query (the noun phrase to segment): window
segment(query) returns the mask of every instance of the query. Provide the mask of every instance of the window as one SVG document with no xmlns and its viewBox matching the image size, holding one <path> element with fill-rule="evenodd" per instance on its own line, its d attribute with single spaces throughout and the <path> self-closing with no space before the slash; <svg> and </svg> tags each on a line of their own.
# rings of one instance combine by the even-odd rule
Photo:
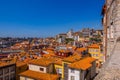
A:
<svg viewBox="0 0 120 80">
<path fill-rule="evenodd" d="M 94 49 L 91 49 L 91 52 L 94 52 Z"/>
<path fill-rule="evenodd" d="M 44 68 L 40 68 L 40 71 L 44 71 Z"/>
<path fill-rule="evenodd" d="M 0 70 L 0 76 L 3 75 L 3 70 Z"/>
<path fill-rule="evenodd" d="M 5 68 L 4 70 L 5 74 L 8 73 L 9 73 L 9 68 Z"/>
<path fill-rule="evenodd" d="M 10 69 L 11 73 L 13 71 L 15 71 L 15 66 L 12 66 Z"/>
<path fill-rule="evenodd" d="M 10 75 L 10 80 L 15 80 L 15 74 L 16 73 Z"/>
<path fill-rule="evenodd" d="M 100 50 L 96 49 L 96 53 L 97 52 Z"/>
<path fill-rule="evenodd" d="M 60 55 L 61 55 L 61 53 L 57 54 Z"/>
<path fill-rule="evenodd" d="M 3 80 L 3 77 L 0 77 L 0 80 Z"/>
<path fill-rule="evenodd" d="M 89 51 L 90 52 L 92 52 L 90 48 Z"/>
<path fill-rule="evenodd" d="M 64 53 L 62 53 L 62 56 L 64 56 Z"/>
<path fill-rule="evenodd" d="M 71 69 L 71 73 L 74 73 L 75 72 L 74 69 Z"/>
<path fill-rule="evenodd" d="M 56 68 L 56 70 L 58 74 L 62 74 L 62 69 L 58 68 Z"/>
<path fill-rule="evenodd" d="M 75 80 L 75 77 L 73 76 L 72 75 L 70 80 Z"/>
<path fill-rule="evenodd" d="M 98 57 L 98 54 L 96 54 L 96 57 Z"/>
<path fill-rule="evenodd" d="M 91 54 L 91 57 L 93 57 L 93 54 Z"/>
<path fill-rule="evenodd" d="M 103 60 L 104 58 L 104 56 L 101 56 L 100 59 Z"/>
<path fill-rule="evenodd" d="M 27 80 L 26 76 L 25 79 L 26 80 Z"/>
<path fill-rule="evenodd" d="M 5 76 L 5 80 L 9 80 L 9 76 Z"/>
<path fill-rule="evenodd" d="M 93 54 L 93 57 L 97 56 L 95 55 L 97 54 Z"/>
</svg>

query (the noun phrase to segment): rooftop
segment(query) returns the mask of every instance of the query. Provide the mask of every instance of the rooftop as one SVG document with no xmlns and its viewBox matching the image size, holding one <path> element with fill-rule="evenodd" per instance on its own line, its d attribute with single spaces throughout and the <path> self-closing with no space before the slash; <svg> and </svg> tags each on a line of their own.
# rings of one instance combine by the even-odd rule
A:
<svg viewBox="0 0 120 80">
<path fill-rule="evenodd" d="M 70 56 L 62 60 L 64 61 L 72 63 L 73 62 L 77 61 L 81 59 L 81 55 L 77 54 Z"/>
<path fill-rule="evenodd" d="M 29 64 L 32 64 L 41 66 L 45 66 L 45 67 L 49 66 L 52 62 L 48 60 L 44 59 L 46 58 L 41 58 L 39 59 L 35 59 L 29 62 Z"/>
<path fill-rule="evenodd" d="M 14 62 L 0 62 L 0 67 L 3 67 L 15 64 Z"/>
<path fill-rule="evenodd" d="M 73 63 L 69 65 L 70 68 L 79 69 L 85 70 L 91 67 L 93 65 L 91 63 L 95 61 L 95 59 L 90 57 L 85 58 L 83 59 Z"/>
<path fill-rule="evenodd" d="M 93 44 L 89 46 L 87 47 L 89 48 L 100 48 L 100 45 L 98 44 Z"/>
<path fill-rule="evenodd" d="M 57 75 L 50 74 L 44 73 L 36 72 L 34 71 L 28 70 L 24 72 L 19 75 L 22 76 L 27 77 L 39 80 L 56 80 L 60 77 Z"/>
<path fill-rule="evenodd" d="M 20 62 L 16 62 L 16 66 L 19 67 L 26 65 L 27 65 L 27 63 L 19 61 Z"/>
<path fill-rule="evenodd" d="M 30 61 L 30 64 L 33 64 L 41 66 L 45 66 L 46 67 L 53 63 L 60 65 L 62 65 L 62 59 L 61 58 L 53 57 L 43 57 L 39 59 L 37 59 Z"/>
</svg>

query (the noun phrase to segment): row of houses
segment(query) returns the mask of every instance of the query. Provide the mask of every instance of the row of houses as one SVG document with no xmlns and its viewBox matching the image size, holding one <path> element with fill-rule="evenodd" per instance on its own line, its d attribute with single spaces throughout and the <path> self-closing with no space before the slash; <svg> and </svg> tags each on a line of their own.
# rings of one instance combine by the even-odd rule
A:
<svg viewBox="0 0 120 80">
<path fill-rule="evenodd" d="M 65 58 L 61 60 L 60 58 L 48 57 L 50 58 L 43 57 L 39 59 L 31 61 L 29 64 L 29 70 L 26 71 L 22 73 L 20 73 L 20 80 L 86 80 L 84 79 L 88 80 L 92 79 L 95 75 L 96 74 L 96 70 L 95 59 L 90 57 L 87 57 L 83 59 L 82 60 L 80 55 L 75 55 L 73 56 L 72 56 Z M 35 74 L 32 74 L 33 73 Z"/>
<path fill-rule="evenodd" d="M 96 60 L 94 58 L 88 57 L 83 58 L 80 54 L 75 54 L 71 56 L 63 58 L 55 56 L 56 54 L 49 53 L 49 54 L 44 55 L 38 59 L 29 59 L 29 61 L 19 61 L 15 62 L 13 57 L 13 59 L 11 58 L 4 58 L 0 60 L 0 70 L 1 68 L 0 72 L 1 74 L 0 79 L 3 80 L 69 80 L 73 79 L 74 80 L 78 80 L 78 76 L 79 78 L 79 80 L 85 80 L 87 78 L 88 78 L 87 80 L 89 80 L 91 77 L 92 79 L 93 73 L 90 73 L 94 71 L 92 70 L 91 72 L 91 70 L 92 65 L 93 67 L 92 62 L 94 62 L 94 65 Z M 85 74 L 88 73 L 88 71 L 86 72 L 86 70 L 88 70 L 89 69 L 89 75 L 87 74 Z M 94 66 L 94 70 L 96 68 L 95 64 Z M 85 72 L 87 73 L 81 73 L 84 72 Z M 85 76 L 88 75 L 89 77 Z M 76 74 L 77 72 L 77 76 Z M 80 75 L 81 74 L 83 75 Z"/>
<path fill-rule="evenodd" d="M 1 67 L 3 67 L 3 69 L 6 69 L 10 67 L 10 63 L 14 63 L 15 69 L 14 67 L 14 71 L 15 75 L 13 80 L 50 80 L 86 80 L 84 79 L 88 80 L 92 79 L 95 76 L 96 72 L 96 67 L 99 67 L 100 64 L 104 62 L 104 54 L 102 54 L 101 49 L 101 48 L 100 44 L 93 44 L 91 45 L 90 45 L 85 48 L 86 47 L 79 48 L 75 46 L 67 45 L 59 45 L 54 48 L 50 46 L 45 48 L 40 49 L 28 50 L 28 52 L 22 52 L 14 54 L 11 54 L 7 57 L 9 58 L 4 58 L 0 60 Z M 10 79 L 4 79 L 5 76 L 3 76 L 7 74 L 6 73 L 2 73 L 1 78 L 1 79 L 6 80 L 10 80 L 11 77 L 8 78 Z M 24 45 L 29 44 L 25 42 L 21 44 Z M 6 65 L 1 65 L 4 63 L 6 63 Z M 11 76 L 11 74 L 9 74 L 7 75 Z M 21 45 L 17 45 L 15 46 L 19 46 Z"/>
<path fill-rule="evenodd" d="M 103 36 L 103 30 L 96 30 L 87 28 L 83 28 L 82 30 L 77 32 L 73 32 L 73 30 L 68 31 L 67 33 L 63 33 L 56 35 L 56 41 L 60 43 L 64 43 L 66 38 L 71 38 L 75 41 L 77 42 L 78 41 L 89 41 L 90 38 L 98 37 L 98 35 L 101 39 Z"/>
<path fill-rule="evenodd" d="M 99 64 L 99 62 L 103 62 L 104 58 L 103 59 L 103 54 L 99 53 L 101 52 L 100 48 L 101 49 L 99 45 L 95 44 L 91 44 L 93 45 L 88 46 L 88 48 L 77 48 L 74 53 L 74 54 L 67 56 L 63 56 L 63 54 L 70 54 L 65 50 L 62 49 L 66 49 L 65 46 L 61 47 L 63 46 L 58 47 L 63 50 L 61 50 L 56 54 L 53 53 L 49 51 L 48 50 L 49 54 L 45 54 L 44 56 L 39 59 L 34 60 L 30 61 L 31 62 L 27 65 L 29 65 L 29 69 L 26 71 L 22 73 L 20 73 L 20 80 L 37 80 L 41 79 L 48 80 L 88 80 L 93 79 L 96 74 L 96 68 Z M 83 57 L 83 54 L 78 54 L 81 53 L 86 52 L 84 51 L 89 51 L 87 52 L 91 54 L 91 58 L 89 55 L 87 55 Z M 34 73 L 35 75 L 31 74 Z"/>
</svg>

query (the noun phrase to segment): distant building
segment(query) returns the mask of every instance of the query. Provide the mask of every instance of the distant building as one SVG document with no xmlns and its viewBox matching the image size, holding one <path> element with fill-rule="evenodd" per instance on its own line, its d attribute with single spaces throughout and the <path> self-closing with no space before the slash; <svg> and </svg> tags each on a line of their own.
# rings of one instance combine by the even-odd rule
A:
<svg viewBox="0 0 120 80">
<path fill-rule="evenodd" d="M 79 41 L 80 36 L 80 32 L 75 32 L 74 34 L 73 32 L 73 37 L 74 41 Z"/>
<path fill-rule="evenodd" d="M 81 32 L 82 32 L 83 37 L 89 37 L 90 35 L 90 29 L 88 28 L 83 28 Z"/>
<path fill-rule="evenodd" d="M 73 54 L 73 53 L 68 50 L 60 50 L 55 53 L 55 54 L 60 57 L 67 57 Z"/>
<path fill-rule="evenodd" d="M 67 38 L 73 38 L 73 30 L 71 28 L 71 30 L 67 32 Z"/>
<path fill-rule="evenodd" d="M 65 33 L 61 34 L 58 34 L 56 37 L 56 41 L 59 43 L 64 43 L 67 36 L 67 34 L 63 34 Z"/>
</svg>

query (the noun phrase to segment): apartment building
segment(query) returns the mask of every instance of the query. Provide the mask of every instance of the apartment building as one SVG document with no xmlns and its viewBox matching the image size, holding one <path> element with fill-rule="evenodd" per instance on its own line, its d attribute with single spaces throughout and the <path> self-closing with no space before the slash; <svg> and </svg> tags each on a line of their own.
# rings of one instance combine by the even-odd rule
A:
<svg viewBox="0 0 120 80">
<path fill-rule="evenodd" d="M 19 74 L 20 78 L 20 80 L 86 80 L 84 79 L 88 80 L 92 79 L 95 76 L 96 72 L 96 59 L 92 58 L 88 56 L 81 56 L 84 55 L 82 52 L 87 51 L 87 48 L 79 48 L 73 53 L 75 54 L 73 54 L 68 57 L 64 57 L 56 56 L 54 52 L 47 54 L 43 55 L 41 58 L 37 59 L 33 59 L 33 60 L 29 62 L 28 67 L 29 65 L 29 69 L 26 71 Z M 72 72 L 73 70 L 73 74 Z"/>
<path fill-rule="evenodd" d="M 81 60 L 73 63 L 68 66 L 68 80 L 90 80 L 94 78 L 96 74 L 96 66 L 95 59 L 90 57 L 88 57 L 86 58 Z"/>
<path fill-rule="evenodd" d="M 97 66 L 100 66 L 102 62 L 103 63 L 105 60 L 105 56 L 101 50 L 102 47 L 98 44 L 93 44 L 89 46 L 88 47 L 88 52 L 91 56 L 92 57 L 96 59 L 97 61 L 96 60 Z"/>
<path fill-rule="evenodd" d="M 29 66 L 29 70 L 26 71 L 22 73 L 20 73 L 20 80 L 58 80 L 59 78 L 60 77 L 56 74 L 54 73 L 56 73 L 55 70 L 53 63 L 58 60 L 54 58 L 46 58 L 42 57 L 44 58 L 37 59 L 30 61 Z"/>
<path fill-rule="evenodd" d="M 16 69 L 16 64 L 12 62 L 2 62 L 4 61 L 0 62 L 0 80 L 16 80 L 16 70 L 15 67 Z"/>
<path fill-rule="evenodd" d="M 66 80 L 90 80 L 94 78 L 96 74 L 96 59 L 90 57 L 82 58 L 83 57 L 79 55 L 75 55 L 64 59 L 62 65 L 63 63 L 63 79 Z"/>
</svg>

